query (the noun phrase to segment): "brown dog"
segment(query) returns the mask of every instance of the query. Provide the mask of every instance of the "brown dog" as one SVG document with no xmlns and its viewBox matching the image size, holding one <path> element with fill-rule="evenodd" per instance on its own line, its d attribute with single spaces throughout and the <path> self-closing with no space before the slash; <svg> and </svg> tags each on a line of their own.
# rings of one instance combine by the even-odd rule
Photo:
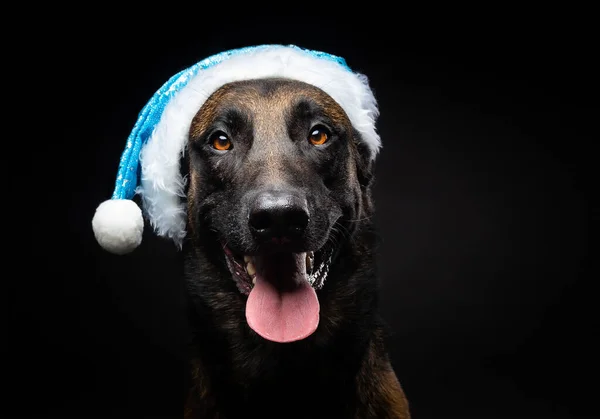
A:
<svg viewBox="0 0 600 419">
<path fill-rule="evenodd" d="M 371 218 L 373 210 L 370 189 L 374 170 L 368 152 L 344 110 L 325 91 L 304 82 L 275 78 L 231 82 L 216 90 L 199 109 L 190 127 L 188 145 L 187 236 L 183 243 L 192 338 L 192 384 L 185 409 L 185 418 L 410 418 L 407 402 L 389 361 L 384 342 L 384 330 L 377 312 L 377 291 L 374 256 L 376 236 Z"/>
</svg>

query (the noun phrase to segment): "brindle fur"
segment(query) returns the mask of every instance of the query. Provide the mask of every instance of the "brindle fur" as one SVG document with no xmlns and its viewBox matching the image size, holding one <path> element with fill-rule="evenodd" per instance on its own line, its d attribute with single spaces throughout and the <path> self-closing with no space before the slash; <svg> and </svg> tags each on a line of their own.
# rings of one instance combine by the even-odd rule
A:
<svg viewBox="0 0 600 419">
<path fill-rule="evenodd" d="M 192 385 L 187 396 L 185 419 L 202 418 L 410 418 L 403 391 L 389 362 L 384 342 L 384 328 L 377 312 L 377 284 L 374 255 L 378 239 L 372 222 L 373 208 L 371 200 L 372 167 L 365 147 L 342 109 L 320 89 L 300 82 L 276 79 L 265 79 L 227 84 L 209 97 L 192 122 L 189 141 L 188 236 L 183 246 L 191 329 Z M 248 327 L 245 317 L 245 296 L 238 291 L 224 261 L 220 238 L 241 249 L 250 245 L 241 223 L 244 218 L 246 192 L 267 185 L 287 186 L 293 184 L 315 196 L 311 222 L 320 223 L 321 233 L 334 234 L 337 250 L 325 285 L 318 293 L 321 310 L 319 327 L 313 335 L 295 343 L 279 344 L 264 340 Z M 207 144 L 207 137 L 215 126 L 226 127 L 233 139 L 235 152 L 228 155 L 214 153 Z M 335 134 L 327 147 L 313 150 L 305 139 L 313 121 L 326 121 Z M 306 244 L 323 244 L 321 238 L 314 234 Z M 332 231 L 328 219 L 338 218 Z"/>
</svg>

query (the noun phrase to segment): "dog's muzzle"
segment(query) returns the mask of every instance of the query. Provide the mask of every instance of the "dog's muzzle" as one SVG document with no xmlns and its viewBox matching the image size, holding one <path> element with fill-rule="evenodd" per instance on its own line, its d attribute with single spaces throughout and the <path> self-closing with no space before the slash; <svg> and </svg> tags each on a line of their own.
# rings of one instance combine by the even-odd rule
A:
<svg viewBox="0 0 600 419">
<path fill-rule="evenodd" d="M 306 237 L 311 219 L 306 199 L 299 192 L 270 190 L 260 192 L 253 196 L 248 207 L 248 226 L 255 244 L 256 251 L 247 255 L 235 255 L 228 247 L 224 246 L 227 264 L 240 291 L 249 297 L 246 303 L 246 318 L 250 327 L 263 338 L 277 342 L 290 342 L 306 338 L 316 330 L 319 322 L 319 302 L 315 291 L 323 286 L 328 273 L 334 247 L 327 245 L 319 249 L 309 250 Z"/>
</svg>

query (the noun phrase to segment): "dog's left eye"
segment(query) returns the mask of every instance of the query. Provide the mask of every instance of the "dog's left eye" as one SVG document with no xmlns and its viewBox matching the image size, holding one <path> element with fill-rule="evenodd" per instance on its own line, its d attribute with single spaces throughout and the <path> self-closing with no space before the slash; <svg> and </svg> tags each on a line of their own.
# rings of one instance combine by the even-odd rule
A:
<svg viewBox="0 0 600 419">
<path fill-rule="evenodd" d="M 312 128 L 310 134 L 308 138 L 311 144 L 317 146 L 325 144 L 329 140 L 330 136 L 329 131 L 325 127 L 321 126 L 317 126 Z"/>
<path fill-rule="evenodd" d="M 231 141 L 228 136 L 224 132 L 219 131 L 211 135 L 210 139 L 210 143 L 213 148 L 219 151 L 226 151 L 231 149 L 232 145 Z"/>
</svg>

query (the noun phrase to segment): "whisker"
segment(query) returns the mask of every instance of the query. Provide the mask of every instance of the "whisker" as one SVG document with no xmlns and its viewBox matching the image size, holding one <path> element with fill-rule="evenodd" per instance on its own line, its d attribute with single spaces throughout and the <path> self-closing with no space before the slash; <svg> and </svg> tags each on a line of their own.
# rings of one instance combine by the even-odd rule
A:
<svg viewBox="0 0 600 419">
<path fill-rule="evenodd" d="M 353 239 L 351 232 L 343 225 L 338 221 L 336 221 L 336 223 L 334 225 L 335 228 L 343 234 L 344 238 L 351 240 Z"/>
<path fill-rule="evenodd" d="M 358 222 L 362 221 L 369 220 L 374 216 L 372 215 L 361 218 L 355 219 L 346 220 L 349 222 Z"/>
<path fill-rule="evenodd" d="M 328 239 L 332 244 L 334 248 L 339 246 L 339 240 L 337 236 L 338 230 L 334 228 L 333 227 L 330 235 Z"/>
</svg>

